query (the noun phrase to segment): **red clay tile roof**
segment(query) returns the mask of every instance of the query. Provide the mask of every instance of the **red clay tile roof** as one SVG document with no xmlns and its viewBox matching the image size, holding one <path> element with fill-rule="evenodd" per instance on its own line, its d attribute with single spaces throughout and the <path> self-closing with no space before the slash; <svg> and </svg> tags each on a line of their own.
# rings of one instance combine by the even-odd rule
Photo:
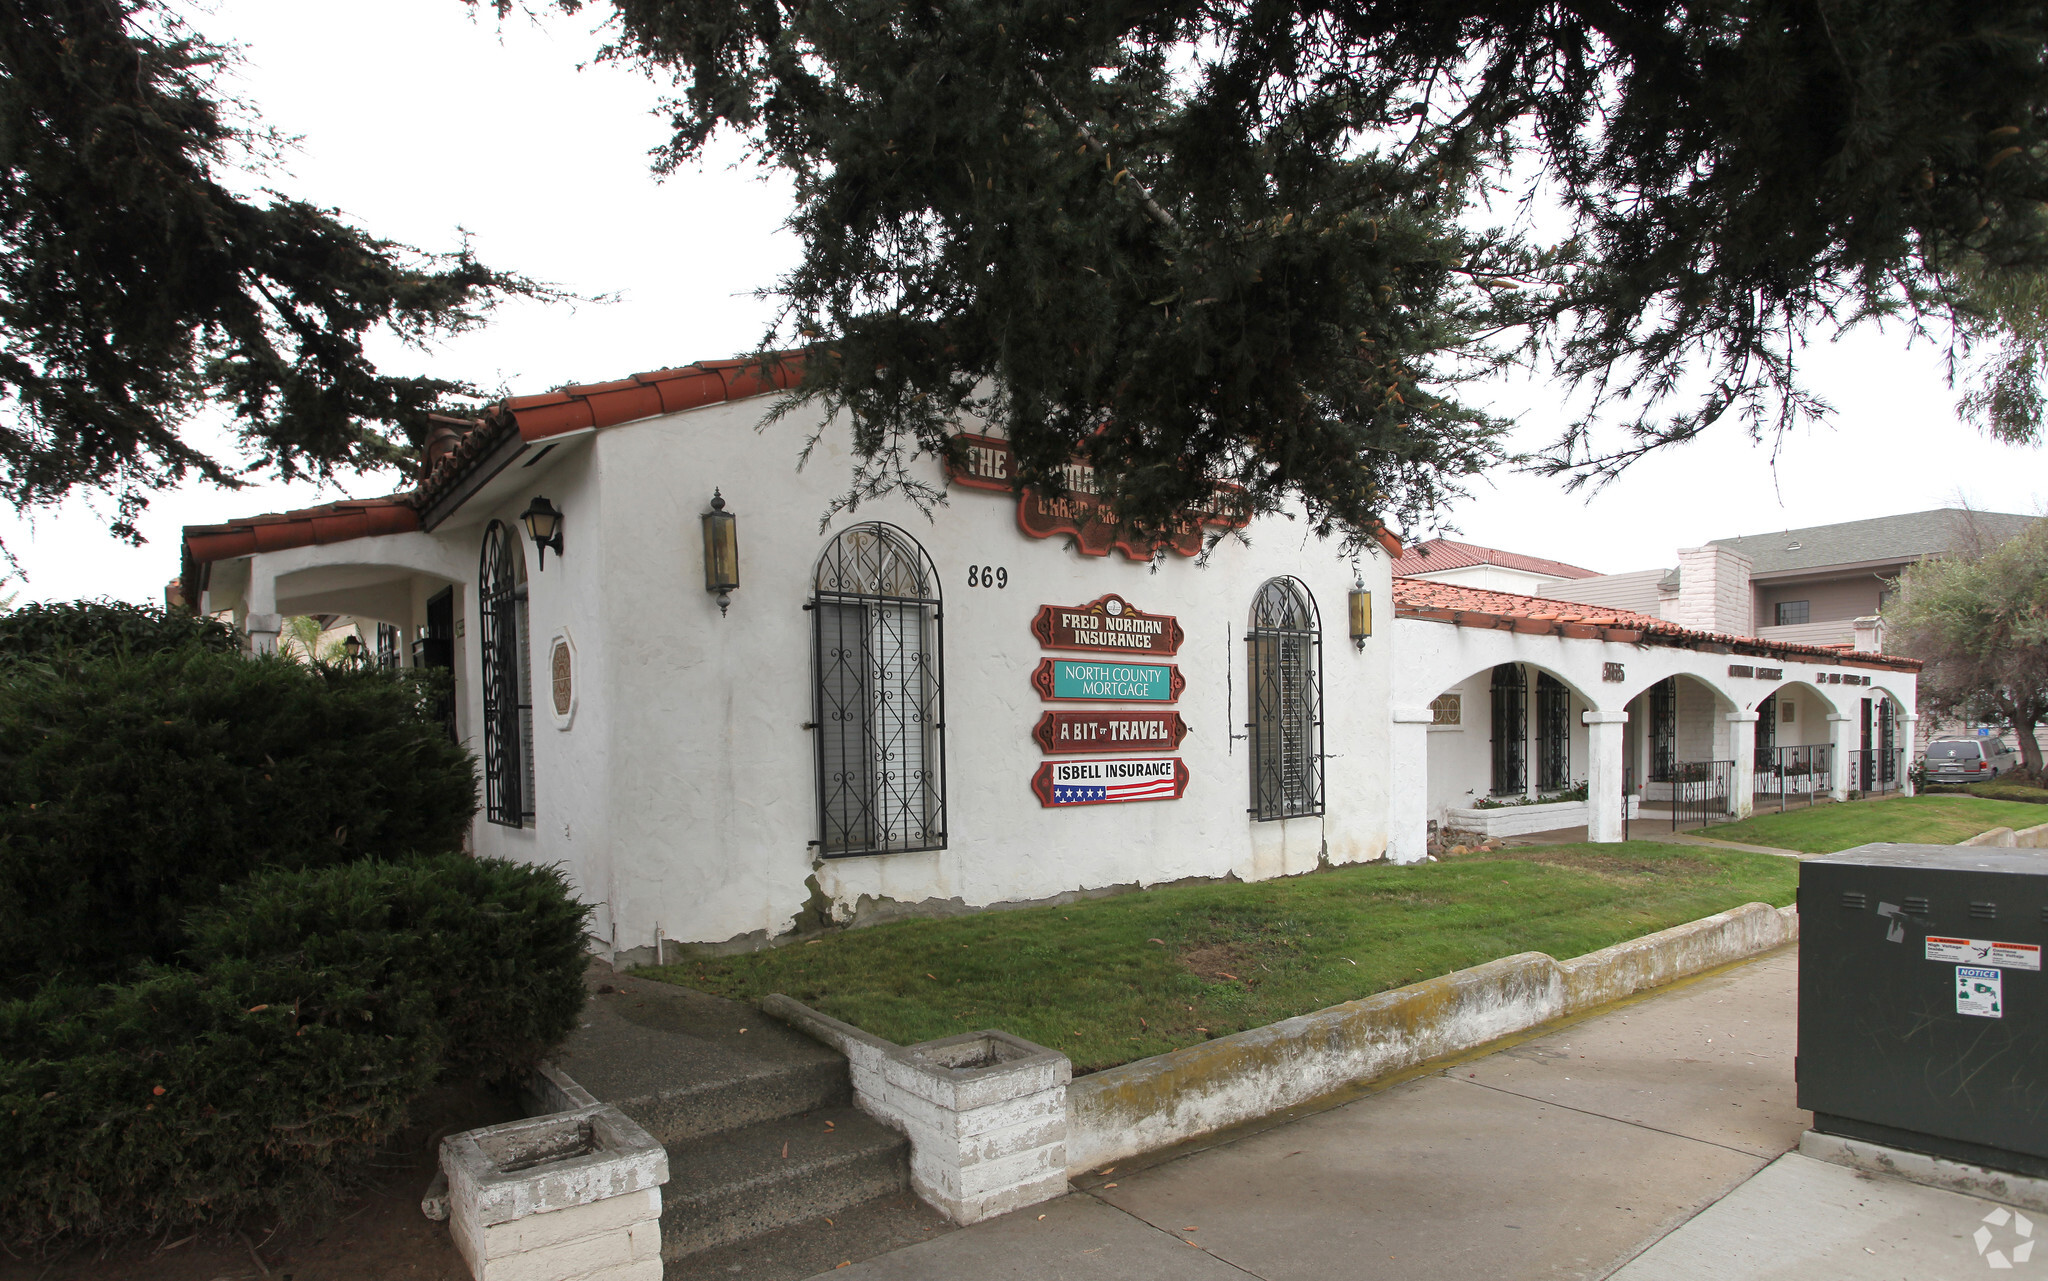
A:
<svg viewBox="0 0 2048 1281">
<path fill-rule="evenodd" d="M 419 529 L 419 517 L 408 493 L 365 500 L 348 500 L 297 511 L 256 516 L 218 525 L 184 527 L 184 542 L 187 555 L 194 561 L 213 561 L 310 545 L 323 545 L 368 536 L 409 532 Z"/>
<path fill-rule="evenodd" d="M 1892 655 L 1844 651 L 1835 647 L 1770 641 L 1759 638 L 1697 631 L 1649 615 L 1607 607 L 1472 588 L 1455 584 L 1397 576 L 1392 580 L 1396 616 L 1481 628 L 1637 643 L 1675 644 L 1693 648 L 1725 647 L 1728 652 L 1784 658 L 1825 659 L 1834 663 L 1918 672 L 1921 661 Z"/>
<path fill-rule="evenodd" d="M 1437 538 L 1414 544 L 1396 563 L 1397 572 L 1403 575 L 1416 575 L 1478 565 L 1492 565 L 1554 577 L 1575 579 L 1599 576 L 1595 571 L 1561 562 L 1508 551 Z"/>
<path fill-rule="evenodd" d="M 473 463 L 514 434 L 531 443 L 586 428 L 602 428 L 764 393 L 796 384 L 801 362 L 792 356 L 765 370 L 761 361 L 716 361 L 638 374 L 618 382 L 573 386 L 545 394 L 509 398 L 489 407 L 414 490 L 376 499 L 341 502 L 303 510 L 250 517 L 218 525 L 185 527 L 183 553 L 188 583 L 197 564 L 302 546 L 332 543 L 365 536 L 415 531 L 420 527 L 419 512 L 455 484 Z M 437 417 L 437 422 L 453 425 L 458 420 Z"/>
</svg>

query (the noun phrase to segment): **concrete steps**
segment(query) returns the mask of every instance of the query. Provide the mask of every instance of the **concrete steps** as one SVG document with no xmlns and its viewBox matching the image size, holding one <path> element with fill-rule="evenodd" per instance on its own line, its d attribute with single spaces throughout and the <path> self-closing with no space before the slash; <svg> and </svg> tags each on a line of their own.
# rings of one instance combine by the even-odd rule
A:
<svg viewBox="0 0 2048 1281">
<path fill-rule="evenodd" d="M 838 1053 L 749 1006 L 668 984 L 614 974 L 599 965 L 589 977 L 593 993 L 581 1026 L 557 1056 L 558 1065 L 594 1096 L 631 1116 L 668 1149 L 672 1181 L 663 1189 L 662 1252 L 670 1278 L 695 1276 L 714 1259 L 721 1274 L 752 1279 L 811 1274 L 789 1270 L 801 1262 L 852 1249 L 856 1239 L 896 1244 L 944 1230 L 944 1221 L 908 1193 L 908 1140 L 852 1107 L 847 1063 Z"/>
<path fill-rule="evenodd" d="M 759 1123 L 712 1137 L 669 1145 L 672 1177 L 664 1192 L 661 1226 L 663 1258 L 674 1260 L 903 1191 L 908 1185 L 908 1141 L 849 1106 Z"/>
</svg>

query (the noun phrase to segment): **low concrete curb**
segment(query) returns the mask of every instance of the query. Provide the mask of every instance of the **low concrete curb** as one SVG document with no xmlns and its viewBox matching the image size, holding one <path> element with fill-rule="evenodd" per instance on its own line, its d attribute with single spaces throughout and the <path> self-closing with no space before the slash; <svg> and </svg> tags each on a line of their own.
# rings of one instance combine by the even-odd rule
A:
<svg viewBox="0 0 2048 1281">
<path fill-rule="evenodd" d="M 1534 951 L 1082 1077 L 1067 1088 L 1066 1154 L 1068 1174 L 1164 1148 L 1313 1101 L 1320 1097 L 1701 971 L 1774 948 L 1798 937 L 1797 910 L 1754 903 L 1563 962 Z"/>
<path fill-rule="evenodd" d="M 2016 831 L 2008 827 L 1993 828 L 1959 843 L 1964 846 L 2010 848 L 2048 848 L 2048 822 Z"/>
<path fill-rule="evenodd" d="M 1925 1185 L 2048 1214 L 2048 1179 L 2020 1175 L 1814 1131 L 1804 1132 L 1797 1149 L 1802 1155 L 1870 1173 L 1887 1174 Z"/>
</svg>

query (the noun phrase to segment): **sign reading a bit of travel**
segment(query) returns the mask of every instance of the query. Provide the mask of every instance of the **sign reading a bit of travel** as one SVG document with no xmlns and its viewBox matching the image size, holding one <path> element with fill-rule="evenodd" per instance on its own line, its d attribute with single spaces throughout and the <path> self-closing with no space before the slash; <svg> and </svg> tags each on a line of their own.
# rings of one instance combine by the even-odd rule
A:
<svg viewBox="0 0 2048 1281">
<path fill-rule="evenodd" d="M 1043 762 L 1031 780 L 1032 790 L 1046 808 L 1175 799 L 1183 795 L 1190 775 L 1181 759 L 1143 758 Z"/>
<path fill-rule="evenodd" d="M 1139 751 L 1176 751 L 1189 730 L 1177 711 L 1045 711 L 1032 735 L 1047 755 Z"/>
<path fill-rule="evenodd" d="M 1044 648 L 1172 656 L 1184 641 L 1184 632 L 1174 616 L 1146 614 L 1113 592 L 1083 606 L 1042 605 L 1030 628 Z"/>
<path fill-rule="evenodd" d="M 1143 664 L 1043 658 L 1031 675 L 1031 683 L 1044 701 L 1098 701 L 1171 702 L 1176 700 L 1187 684 L 1176 665 Z"/>
</svg>

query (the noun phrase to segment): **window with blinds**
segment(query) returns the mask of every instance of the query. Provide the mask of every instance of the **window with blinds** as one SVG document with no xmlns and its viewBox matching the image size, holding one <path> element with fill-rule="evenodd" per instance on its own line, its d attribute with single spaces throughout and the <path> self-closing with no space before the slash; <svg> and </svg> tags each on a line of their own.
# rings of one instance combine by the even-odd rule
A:
<svg viewBox="0 0 2048 1281">
<path fill-rule="evenodd" d="M 814 689 L 820 853 L 829 858 L 944 848 L 946 842 L 942 614 L 938 577 L 922 547 L 903 530 L 873 522 L 838 534 L 817 563 L 810 603 L 814 633 Z"/>
<path fill-rule="evenodd" d="M 1265 582 L 1254 599 L 1247 635 L 1249 675 L 1248 733 L 1251 768 L 1251 813 L 1256 822 L 1324 813 L 1321 641 L 1319 615 L 1309 591 L 1297 580 L 1284 576 Z"/>
<path fill-rule="evenodd" d="M 479 583 L 479 628 L 484 730 L 485 815 L 488 821 L 505 826 L 523 826 L 534 817 L 531 680 L 527 588 L 522 551 L 513 528 L 495 520 L 486 528 L 480 560 Z"/>
</svg>

